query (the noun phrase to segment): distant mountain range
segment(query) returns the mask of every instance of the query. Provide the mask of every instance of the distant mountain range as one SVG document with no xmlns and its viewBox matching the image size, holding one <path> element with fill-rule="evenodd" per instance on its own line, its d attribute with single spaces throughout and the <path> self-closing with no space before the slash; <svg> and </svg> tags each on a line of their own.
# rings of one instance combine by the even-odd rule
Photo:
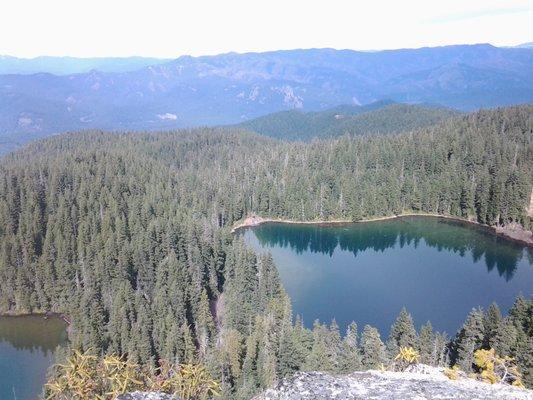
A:
<svg viewBox="0 0 533 400">
<path fill-rule="evenodd" d="M 340 104 L 363 105 L 384 99 L 405 103 L 432 103 L 463 110 L 533 102 L 533 48 L 500 48 L 483 44 L 368 52 L 360 52 L 348 50 L 318 49 L 239 54 L 232 53 L 215 56 L 187 57 L 132 69 L 134 61 L 103 63 L 98 70 L 73 74 L 57 75 L 48 73 L 0 75 L 0 140 L 4 147 L 14 147 L 31 139 L 70 130 L 92 129 L 123 130 L 157 130 L 202 125 L 234 124 L 274 112 L 295 109 L 310 111 L 326 110 Z M 1 58 L 0 70 L 7 68 L 6 58 Z M 140 59 L 138 63 L 151 64 L 154 60 Z"/>
<path fill-rule="evenodd" d="M 352 135 L 375 134 L 389 134 L 412 130 L 432 125 L 446 119 L 460 115 L 462 113 L 452 109 L 427 105 L 410 105 L 385 101 L 379 101 L 365 106 L 345 105 L 321 111 L 304 112 L 300 110 L 289 110 L 266 115 L 240 124 L 240 127 L 268 136 L 286 140 L 301 140 L 306 141 L 315 138 L 324 138 L 347 134 Z"/>
<path fill-rule="evenodd" d="M 525 42 L 527 43 L 523 43 L 513 47 L 517 48 L 533 48 L 533 42 Z"/>
<path fill-rule="evenodd" d="M 0 55 L 0 74 L 22 74 L 49 73 L 57 75 L 63 75 L 88 72 L 92 70 L 97 70 L 103 72 L 124 72 L 136 70 L 152 65 L 168 61 L 167 59 L 149 58 L 143 57 L 127 57 L 117 58 L 113 57 L 91 58 L 57 57 L 44 56 L 32 58 L 20 58 Z"/>
</svg>

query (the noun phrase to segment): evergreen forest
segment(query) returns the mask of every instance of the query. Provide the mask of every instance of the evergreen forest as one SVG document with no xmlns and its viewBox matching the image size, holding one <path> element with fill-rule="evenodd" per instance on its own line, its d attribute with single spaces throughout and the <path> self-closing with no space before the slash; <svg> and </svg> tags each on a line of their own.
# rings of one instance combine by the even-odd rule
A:
<svg viewBox="0 0 533 400">
<path fill-rule="evenodd" d="M 530 230 L 533 224 L 527 211 L 533 182 L 533 104 L 471 113 L 445 119 L 436 124 L 385 135 L 347 135 L 304 142 L 281 141 L 236 128 L 204 128 L 156 133 L 109 133 L 97 131 L 64 134 L 33 143 L 0 159 L 0 313 L 57 312 L 70 318 L 69 337 L 72 349 L 91 349 L 99 354 L 122 354 L 138 364 L 156 366 L 161 359 L 182 363 L 201 363 L 221 385 L 222 399 L 247 399 L 280 378 L 301 370 L 340 373 L 379 367 L 390 362 L 403 346 L 418 349 L 422 363 L 438 366 L 458 365 L 465 372 L 474 371 L 474 351 L 492 348 L 501 356 L 514 357 L 527 387 L 533 387 L 533 300 L 520 296 L 504 315 L 495 304 L 486 310 L 473 309 L 455 336 L 434 332 L 430 322 L 416 328 L 407 310 L 403 310 L 389 332 L 379 332 L 371 326 L 357 326 L 357 314 L 346 332 L 341 332 L 334 321 L 316 321 L 310 330 L 294 315 L 271 256 L 254 254 L 230 229 L 249 215 L 297 220 L 357 220 L 412 212 L 454 216 L 493 226 L 517 225 Z"/>
</svg>

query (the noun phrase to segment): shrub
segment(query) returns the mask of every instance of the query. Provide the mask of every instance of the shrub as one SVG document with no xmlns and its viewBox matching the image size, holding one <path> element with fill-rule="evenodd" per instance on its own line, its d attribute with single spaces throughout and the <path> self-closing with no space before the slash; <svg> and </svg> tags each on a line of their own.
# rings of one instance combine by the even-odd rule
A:
<svg viewBox="0 0 533 400">
<path fill-rule="evenodd" d="M 395 364 L 397 365 L 400 370 L 405 370 L 408 366 L 419 363 L 420 357 L 418 351 L 411 347 L 401 347 L 398 353 L 394 359 Z"/>
<path fill-rule="evenodd" d="M 483 381 L 488 382 L 492 384 L 497 383 L 508 383 L 520 387 L 524 387 L 521 374 L 518 370 L 513 358 L 509 357 L 501 357 L 496 354 L 494 349 L 484 350 L 486 349 L 479 349 L 474 354 L 474 362 L 480 370 L 480 376 Z"/>
<path fill-rule="evenodd" d="M 203 365 L 185 364 L 174 365 L 164 360 L 160 360 L 158 368 L 142 368 L 137 364 L 117 355 L 107 355 L 101 358 L 94 355 L 89 351 L 82 353 L 74 350 L 65 363 L 54 365 L 54 375 L 45 386 L 46 400 L 67 400 L 88 399 L 103 400 L 114 399 L 122 394 L 138 390 L 145 391 L 157 391 L 175 395 L 185 400 L 201 400 L 219 395 L 219 384 L 211 378 Z"/>
</svg>

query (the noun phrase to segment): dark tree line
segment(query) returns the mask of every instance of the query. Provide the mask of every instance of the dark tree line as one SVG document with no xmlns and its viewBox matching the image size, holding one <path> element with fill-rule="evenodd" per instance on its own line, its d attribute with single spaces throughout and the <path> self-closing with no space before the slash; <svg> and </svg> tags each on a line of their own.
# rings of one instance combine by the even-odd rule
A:
<svg viewBox="0 0 533 400">
<path fill-rule="evenodd" d="M 179 362 L 202 361 L 221 382 L 227 397 L 244 398 L 278 378 L 302 369 L 340 372 L 376 367 L 388 361 L 399 346 L 417 346 L 425 362 L 439 366 L 455 362 L 469 369 L 473 348 L 492 346 L 506 355 L 516 356 L 531 385 L 532 302 L 520 298 L 507 317 L 498 318 L 495 310 L 471 313 L 459 335 L 452 342 L 426 325 L 417 333 L 407 312 L 402 312 L 385 345 L 376 329 L 368 326 L 359 331 L 354 323 L 343 336 L 334 322 L 328 327 L 318 322 L 310 331 L 294 316 L 270 256 L 259 257 L 228 232 L 232 224 L 253 212 L 264 216 L 300 219 L 354 219 L 413 211 L 464 216 L 492 225 L 515 222 L 529 228 L 530 222 L 525 210 L 531 192 L 533 107 L 525 106 L 491 111 L 483 111 L 419 131 L 394 136 L 350 137 L 308 143 L 285 143 L 242 132 L 207 129 L 156 134 L 109 134 L 98 132 L 63 135 L 32 144 L 22 151 L 6 156 L 0 163 L 0 312 L 57 311 L 71 316 L 70 338 L 72 346 L 125 354 L 141 364 L 155 364 L 160 357 Z"/>
</svg>

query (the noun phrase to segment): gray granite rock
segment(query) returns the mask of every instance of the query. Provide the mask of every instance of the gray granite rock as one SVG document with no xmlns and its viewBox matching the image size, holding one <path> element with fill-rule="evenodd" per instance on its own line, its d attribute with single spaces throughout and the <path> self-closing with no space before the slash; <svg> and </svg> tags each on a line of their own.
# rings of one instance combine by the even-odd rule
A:
<svg viewBox="0 0 533 400">
<path fill-rule="evenodd" d="M 334 376 L 329 374 L 317 372 L 297 373 L 293 377 L 282 380 L 278 384 L 253 398 L 253 400 L 508 400 L 533 400 L 533 391 L 515 388 L 508 385 L 497 384 L 493 385 L 467 378 L 452 381 L 443 374 L 441 369 L 419 364 L 403 372 L 388 372 L 372 371 L 358 372 L 342 376 Z M 119 400 L 180 400 L 165 394 L 136 392 L 119 397 Z"/>
<path fill-rule="evenodd" d="M 152 392 L 133 392 L 133 393 L 122 395 L 117 398 L 117 400 L 181 400 L 177 397 L 174 397 L 170 395 L 162 393 Z"/>
<path fill-rule="evenodd" d="M 385 372 L 373 371 L 359 372 L 344 376 L 334 376 L 320 372 L 299 373 L 292 377 L 281 381 L 274 387 L 255 397 L 254 400 L 377 400 L 423 400 L 427 399 L 442 400 L 502 400 L 506 399 L 521 400 L 533 400 L 533 391 L 515 388 L 508 385 L 492 385 L 471 379 L 463 379 L 455 381 L 450 380 L 438 369 L 425 366 L 425 368 L 419 367 L 419 371 L 403 372 Z"/>
</svg>

